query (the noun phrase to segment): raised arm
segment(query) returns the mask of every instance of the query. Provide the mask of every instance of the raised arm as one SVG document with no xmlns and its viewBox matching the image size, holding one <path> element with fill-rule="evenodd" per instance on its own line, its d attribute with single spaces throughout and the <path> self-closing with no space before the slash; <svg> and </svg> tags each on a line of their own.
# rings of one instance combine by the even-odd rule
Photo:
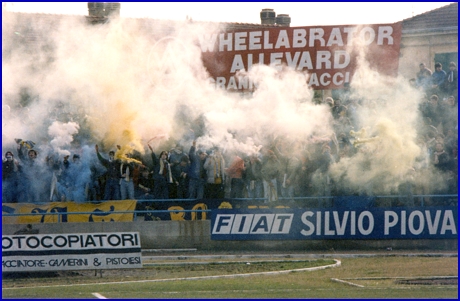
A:
<svg viewBox="0 0 460 301">
<path fill-rule="evenodd" d="M 153 166 L 155 166 L 159 164 L 159 160 L 156 156 L 151 146 L 150 145 L 149 143 L 148 146 L 151 151 L 151 155 Z"/>
<path fill-rule="evenodd" d="M 95 148 L 97 156 L 97 157 L 101 163 L 102 165 L 107 166 L 107 165 L 109 162 L 107 159 L 103 158 L 99 152 L 99 148 L 97 144 L 96 143 Z"/>
</svg>

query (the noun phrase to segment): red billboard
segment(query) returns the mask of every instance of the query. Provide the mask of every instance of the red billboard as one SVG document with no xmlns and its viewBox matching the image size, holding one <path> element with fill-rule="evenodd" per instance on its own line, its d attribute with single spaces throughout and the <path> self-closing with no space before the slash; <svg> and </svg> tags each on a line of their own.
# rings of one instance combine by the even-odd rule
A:
<svg viewBox="0 0 460 301">
<path fill-rule="evenodd" d="M 390 24 L 356 25 L 262 28 L 230 31 L 216 33 L 212 33 L 201 36 L 199 41 L 202 53 L 202 59 L 211 79 L 217 87 L 230 91 L 253 91 L 257 83 L 252 83 L 245 73 L 257 64 L 268 65 L 280 70 L 284 68 L 289 68 L 306 74 L 306 81 L 310 87 L 317 90 L 342 88 L 345 83 L 349 83 L 358 65 L 359 57 L 363 57 L 372 69 L 384 75 L 397 76 L 402 23 Z"/>
</svg>

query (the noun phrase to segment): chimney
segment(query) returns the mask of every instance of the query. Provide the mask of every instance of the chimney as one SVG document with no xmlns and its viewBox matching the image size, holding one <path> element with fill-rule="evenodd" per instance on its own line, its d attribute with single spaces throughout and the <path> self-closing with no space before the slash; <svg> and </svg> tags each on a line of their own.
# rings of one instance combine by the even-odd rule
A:
<svg viewBox="0 0 460 301">
<path fill-rule="evenodd" d="M 88 10 L 89 16 L 94 17 L 104 17 L 105 14 L 104 9 L 104 3 L 102 2 L 88 2 Z"/>
<path fill-rule="evenodd" d="M 120 16 L 120 3 L 115 3 L 93 2 L 88 2 L 88 10 L 89 16 L 94 17 L 103 17 L 116 16 Z"/>
<path fill-rule="evenodd" d="M 291 19 L 288 14 L 278 14 L 280 15 L 276 16 L 276 23 L 278 26 L 285 27 L 289 27 L 291 22 Z"/>
<path fill-rule="evenodd" d="M 105 5 L 105 15 L 108 16 L 120 16 L 120 3 L 104 3 Z"/>
<path fill-rule="evenodd" d="M 274 10 L 272 9 L 262 9 L 261 13 L 260 11 L 261 24 L 264 25 L 275 25 L 276 19 L 275 21 L 276 15 L 276 14 Z"/>
</svg>

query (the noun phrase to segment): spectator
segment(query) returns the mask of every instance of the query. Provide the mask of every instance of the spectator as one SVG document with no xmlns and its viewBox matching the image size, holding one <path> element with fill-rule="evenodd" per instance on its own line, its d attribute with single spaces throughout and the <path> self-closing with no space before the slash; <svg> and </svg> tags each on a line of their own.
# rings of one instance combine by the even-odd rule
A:
<svg viewBox="0 0 460 301">
<path fill-rule="evenodd" d="M 2 163 L 2 203 L 18 203 L 18 187 L 19 175 L 21 167 L 19 164 L 19 161 L 15 160 L 12 152 L 8 150 L 5 154 L 5 158 Z"/>
<path fill-rule="evenodd" d="M 435 66 L 435 72 L 433 72 L 431 79 L 432 83 L 431 90 L 431 94 L 434 94 L 439 96 L 443 96 L 444 92 L 444 82 L 446 81 L 447 75 L 446 77 L 446 73 L 442 68 L 442 64 L 440 63 L 436 63 Z"/>
<path fill-rule="evenodd" d="M 340 98 L 344 104 L 348 102 L 351 94 L 352 93 L 350 84 L 349 82 L 345 82 L 343 86 L 343 89 L 340 94 Z"/>
<path fill-rule="evenodd" d="M 18 153 L 21 152 L 18 155 L 18 158 L 22 160 L 21 158 L 23 158 L 27 156 L 30 150 L 33 150 L 33 148 L 35 145 L 36 144 L 32 141 L 28 140 L 27 141 L 18 138 L 14 139 L 18 146 Z M 37 154 L 36 151 L 35 154 Z"/>
<path fill-rule="evenodd" d="M 447 128 L 446 133 L 445 139 L 444 140 L 444 144 L 446 152 L 451 153 L 452 149 L 457 148 L 458 144 L 458 136 L 457 132 L 452 129 L 454 128 Z"/>
<path fill-rule="evenodd" d="M 300 174 L 300 170 L 302 167 L 300 160 L 295 153 L 293 155 L 287 158 L 286 175 L 285 179 L 282 186 L 282 193 L 283 197 L 288 197 L 292 198 L 297 196 L 296 191 L 299 184 Z"/>
<path fill-rule="evenodd" d="M 302 138 L 302 152 L 310 152 L 310 160 L 292 155 L 297 151 L 292 150 L 290 144 L 279 153 L 271 144 L 269 148 L 274 152 L 278 165 L 276 180 L 272 182 L 272 177 L 264 181 L 263 176 L 270 172 L 270 168 L 276 169 L 276 162 L 270 165 L 271 154 L 265 149 L 262 161 L 256 156 L 247 157 L 245 162 L 239 157 L 235 159 L 227 170 L 227 174 L 221 174 L 225 169 L 225 164 L 220 164 L 220 160 L 206 171 L 204 167 L 206 162 L 212 164 L 211 157 L 206 161 L 206 153 L 196 149 L 195 141 L 188 154 L 190 159 L 189 169 L 185 169 L 187 162 L 180 163 L 184 154 L 180 145 L 175 145 L 165 157 L 165 161 L 158 160 L 158 169 L 155 173 L 155 177 L 160 176 L 164 177 L 168 193 L 166 198 L 177 197 L 184 195 L 190 198 L 204 198 L 205 190 L 203 186 L 207 185 L 207 197 L 217 198 L 222 191 L 226 192 L 225 196 L 234 197 L 266 197 L 271 201 L 276 200 L 278 194 L 284 197 L 320 195 L 330 195 L 331 183 L 337 185 L 340 189 L 332 190 L 337 194 L 357 194 L 362 184 L 348 181 L 352 176 L 344 166 L 348 163 L 354 164 L 359 155 L 351 160 L 347 158 L 355 155 L 358 151 L 350 141 L 350 131 L 359 129 L 359 117 L 367 116 L 366 123 L 370 128 L 375 127 L 379 117 L 385 117 L 387 105 L 391 103 L 385 101 L 386 97 L 379 98 L 379 107 L 374 100 L 358 98 L 359 103 L 352 97 L 348 102 L 343 98 L 342 104 L 331 97 L 327 97 L 324 102 L 330 107 L 323 107 L 327 112 L 330 108 L 335 117 L 327 116 L 322 125 L 330 126 L 329 121 L 334 118 L 333 130 L 339 139 L 335 139 L 334 135 L 324 135 L 321 141 L 310 141 L 307 137 L 299 135 L 296 139 Z M 428 136 L 427 141 L 423 141 L 423 153 L 431 151 L 428 159 L 422 154 L 407 166 L 414 166 L 417 177 L 428 179 L 433 170 L 437 143 L 444 145 L 444 151 L 448 156 L 452 156 L 458 143 L 456 134 L 458 127 L 458 119 L 457 106 L 454 94 L 441 101 L 440 95 L 429 95 L 430 99 L 425 98 L 426 102 L 420 109 L 426 122 L 424 128 L 415 113 L 406 119 L 419 127 L 416 132 L 408 131 L 407 133 L 412 140 L 416 133 L 419 137 Z M 79 160 L 74 156 L 74 163 L 71 156 L 66 156 L 61 166 L 65 173 L 60 176 L 59 171 L 52 169 L 55 165 L 54 158 L 48 158 L 47 162 L 49 169 L 47 169 L 44 161 L 37 160 L 37 153 L 31 148 L 34 144 L 20 140 L 19 147 L 24 155 L 20 162 L 23 170 L 20 174 L 22 186 L 20 190 L 31 191 L 38 196 L 38 200 L 55 200 L 60 190 L 57 183 L 54 190 L 55 194 L 45 191 L 44 187 L 49 188 L 50 184 L 42 185 L 44 179 L 49 182 L 50 178 L 64 180 L 70 191 L 66 192 L 69 200 L 77 200 L 79 194 L 71 186 L 76 184 L 76 180 L 70 177 L 72 169 L 77 167 Z M 117 174 L 115 184 L 123 198 L 132 198 L 127 185 L 125 192 L 121 192 L 124 179 L 133 180 L 135 192 L 134 197 L 139 193 L 144 196 L 145 191 L 139 190 L 136 181 L 136 164 L 133 172 L 125 163 L 119 162 L 119 167 L 115 169 Z M 328 178 L 329 166 L 333 161 L 340 161 L 340 167 L 334 175 L 338 177 L 336 183 Z M 234 138 L 242 142 L 246 138 L 252 138 L 259 143 L 268 137 L 252 135 L 244 130 L 244 135 L 238 136 L 232 132 Z M 184 184 L 182 192 L 174 189 L 182 180 L 189 181 L 188 185 Z M 421 73 L 430 73 L 430 78 L 437 76 L 423 66 Z M 245 167 L 238 170 L 233 170 L 237 160 Z M 273 182 L 277 183 L 275 193 L 268 189 Z M 157 191 L 154 184 L 150 193 L 152 197 L 159 197 L 153 193 Z M 361 166 L 372 168 L 371 159 Z M 374 109 L 366 112 L 367 104 L 374 104 Z M 206 133 L 205 125 L 199 129 L 200 133 Z M 23 200 L 36 202 L 28 195 Z M 453 73 L 449 73 L 445 82 L 447 86 L 450 74 L 453 79 Z M 32 167 L 36 169 L 36 173 L 27 173 Z M 420 93 L 409 89 L 417 98 Z M 342 189 L 340 183 L 344 183 L 342 187 L 348 185 L 349 190 Z M 396 179 L 401 182 L 408 180 L 402 177 Z M 379 189 L 375 186 L 369 188 L 375 192 Z M 313 145 L 317 145 L 317 152 L 313 151 Z M 277 130 L 276 137 L 283 137 Z M 122 198 L 110 196 L 110 200 Z M 286 141 L 292 141 L 292 137 L 287 137 Z M 115 153 L 111 152 L 111 158 L 115 158 Z M 229 185 L 222 189 L 222 183 Z M 247 195 L 245 195 L 243 186 L 247 189 Z M 378 144 L 378 148 L 383 147 L 384 144 Z M 32 180 L 39 185 L 30 184 Z M 387 153 L 382 153 L 386 160 Z M 437 182 L 431 181 L 436 184 L 426 184 L 436 186 Z M 401 192 L 406 188 L 400 186 Z M 395 192 L 397 186 L 393 186 L 393 191 Z M 435 191 L 426 189 L 427 193 Z M 89 171 L 85 169 L 81 170 L 85 173 Z M 172 184 L 171 179 L 177 181 Z M 420 176 L 421 171 L 426 173 Z M 322 186 L 316 185 L 318 181 Z M 99 162 L 100 156 L 97 150 Z M 311 177 L 315 175 L 313 182 Z M 441 133 L 446 134 L 444 138 Z M 271 133 L 275 136 L 275 131 Z M 416 156 L 415 151 L 412 156 Z M 242 173 L 245 177 L 240 177 Z M 189 189 L 189 194 L 185 193 Z M 41 197 L 46 194 L 46 198 Z M 84 196 L 84 192 L 80 194 Z M 103 199 L 102 195 L 99 199 Z"/>
<path fill-rule="evenodd" d="M 154 189 L 154 181 L 150 172 L 148 168 L 144 166 L 140 166 L 140 172 L 138 180 L 135 183 L 135 199 L 141 201 L 137 201 L 136 206 L 136 211 L 142 211 L 149 210 L 153 208 L 153 202 L 144 200 L 148 200 L 156 198 L 153 193 Z M 137 213 L 137 216 L 144 216 L 144 220 L 152 220 L 148 217 L 152 217 L 151 213 L 141 212 L 143 213 Z"/>
<path fill-rule="evenodd" d="M 353 127 L 353 128 L 358 129 L 362 127 L 361 124 L 359 117 L 359 113 L 357 113 L 361 110 L 361 106 L 356 99 L 350 99 L 350 102 L 348 106 L 347 107 L 347 116 L 349 119 Z"/>
<path fill-rule="evenodd" d="M 179 165 L 184 154 L 183 152 L 183 148 L 180 144 L 176 144 L 176 146 L 172 149 L 170 150 L 169 155 L 169 161 L 171 165 L 171 167 L 174 167 L 175 165 Z"/>
<path fill-rule="evenodd" d="M 431 155 L 430 150 L 427 145 L 424 138 L 420 137 L 416 142 L 419 147 L 420 147 L 421 151 L 415 160 L 414 168 L 417 176 L 414 177 L 414 181 L 413 190 L 414 194 L 419 195 L 426 195 L 430 193 L 430 187 L 434 183 L 431 181 L 426 181 L 425 177 L 429 172 L 431 161 L 432 153 Z M 429 197 L 421 197 L 420 200 L 423 201 L 429 201 Z"/>
<path fill-rule="evenodd" d="M 326 97 L 325 102 L 331 109 L 334 107 L 334 99 L 331 97 Z"/>
<path fill-rule="evenodd" d="M 127 199 L 135 199 L 134 188 L 134 183 L 133 179 L 134 173 L 134 167 L 135 169 L 134 163 L 129 160 L 131 156 L 130 154 L 126 154 L 125 157 L 126 155 L 127 160 L 123 161 L 120 162 L 120 190 L 121 198 L 122 200 Z"/>
<path fill-rule="evenodd" d="M 62 170 L 57 174 L 55 174 L 56 178 L 56 179 L 60 180 L 58 181 L 55 189 L 54 189 L 53 193 L 59 194 L 60 201 L 71 201 L 71 194 L 72 176 L 70 170 L 70 160 L 69 162 L 70 155 L 65 155 L 63 158 L 60 170 Z"/>
<path fill-rule="evenodd" d="M 149 144 L 148 146 L 151 151 L 151 154 L 153 165 L 154 192 L 155 199 L 169 199 L 169 184 L 173 184 L 173 179 L 170 164 L 168 160 L 168 152 L 166 151 L 161 152 L 158 158 L 156 156 L 151 146 Z"/>
<path fill-rule="evenodd" d="M 343 105 L 342 104 L 340 99 L 336 99 L 333 104 L 334 104 L 332 108 L 331 109 L 332 115 L 335 120 L 338 120 L 342 115 L 343 117 L 343 111 L 347 110 L 345 109 L 347 108 Z"/>
<path fill-rule="evenodd" d="M 454 129 L 458 124 L 458 106 L 454 96 L 450 95 L 443 104 L 443 114 L 442 119 L 444 133 L 447 129 Z"/>
<path fill-rule="evenodd" d="M 434 139 L 437 134 L 439 133 L 437 129 L 432 123 L 431 118 L 427 117 L 424 117 L 423 119 L 423 123 L 419 130 L 419 135 L 421 135 L 427 144 L 428 142 L 429 144 L 429 140 Z"/>
<path fill-rule="evenodd" d="M 90 182 L 88 186 L 88 195 L 87 200 L 90 201 L 100 201 L 102 198 L 101 188 L 101 184 L 99 180 L 101 176 L 101 174 L 99 170 L 95 164 L 91 164 L 90 169 Z"/>
<path fill-rule="evenodd" d="M 202 199 L 204 196 L 204 190 L 205 184 L 207 180 L 206 171 L 204 167 L 204 162 L 205 164 L 207 154 L 202 150 L 196 150 L 196 141 L 193 141 L 192 145 L 189 151 L 189 156 L 190 162 L 188 175 L 189 181 L 189 188 L 188 190 L 190 199 L 196 198 L 197 199 Z"/>
<path fill-rule="evenodd" d="M 139 177 L 137 185 L 135 187 L 135 199 L 153 199 L 154 197 L 153 193 L 154 187 L 154 182 L 148 168 L 144 167 L 140 169 L 140 177 Z"/>
<path fill-rule="evenodd" d="M 331 196 L 331 180 L 329 176 L 329 166 L 335 162 L 331 154 L 331 148 L 327 143 L 323 143 L 321 147 L 321 152 L 317 158 L 318 168 L 315 174 L 317 178 L 318 182 L 318 191 L 319 195 L 324 196 Z"/>
<path fill-rule="evenodd" d="M 206 170 L 207 178 L 207 182 L 205 186 L 205 198 L 210 199 L 217 199 L 224 198 L 225 194 L 224 188 L 225 178 L 224 172 L 225 168 L 225 161 L 218 147 L 215 147 L 211 153 L 207 158 L 204 164 L 204 169 Z"/>
<path fill-rule="evenodd" d="M 249 198 L 261 198 L 264 196 L 263 189 L 263 180 L 261 171 L 262 167 L 262 163 L 258 155 L 259 154 L 252 154 L 246 162 L 246 167 L 245 178 L 247 193 Z"/>
<path fill-rule="evenodd" d="M 299 186 L 298 188 L 299 192 L 299 196 L 313 196 L 314 189 L 312 181 L 312 177 L 317 167 L 310 152 L 305 151 L 301 154 L 300 159 L 301 163 L 299 173 Z"/>
<path fill-rule="evenodd" d="M 354 129 L 350 119 L 346 116 L 346 112 L 347 110 L 345 106 L 344 109 L 340 115 L 338 119 L 334 120 L 333 124 L 334 132 L 337 136 L 341 136 L 343 133 L 347 136 L 349 136 L 350 131 Z"/>
<path fill-rule="evenodd" d="M 453 171 L 449 170 L 447 174 L 446 183 L 447 187 L 445 193 L 455 195 L 459 194 L 458 193 L 458 174 L 454 173 Z M 457 207 L 458 202 L 457 198 L 451 198 L 447 200 L 452 203 L 450 204 Z"/>
<path fill-rule="evenodd" d="M 424 96 L 424 97 L 420 99 L 420 102 L 418 108 L 419 111 L 425 119 L 427 117 L 428 109 L 428 108 L 430 104 L 430 98 L 425 95 Z"/>
<path fill-rule="evenodd" d="M 416 175 L 415 168 L 412 167 L 408 169 L 408 170 L 401 180 L 403 181 L 398 185 L 397 190 L 397 194 L 399 195 L 398 200 L 402 205 L 409 206 L 413 206 L 414 204 L 414 199 L 413 195 L 414 193 L 415 179 Z"/>
<path fill-rule="evenodd" d="M 80 155 L 74 154 L 72 157 L 72 162 L 69 169 L 70 179 L 70 199 L 75 202 L 80 203 L 87 201 L 88 197 L 88 189 L 90 185 L 91 179 L 91 171 L 87 162 L 82 163 Z"/>
<path fill-rule="evenodd" d="M 24 155 L 24 153 L 25 147 L 22 145 L 24 144 L 18 144 L 18 156 L 21 161 L 29 167 L 34 165 L 36 162 L 36 161 L 38 154 L 34 149 L 28 149 L 27 152 L 27 156 Z"/>
<path fill-rule="evenodd" d="M 448 193 L 449 189 L 452 188 L 452 183 L 453 175 L 451 163 L 453 162 L 451 159 L 449 154 L 444 150 L 444 146 L 442 142 L 437 142 L 435 146 L 435 150 L 432 156 L 432 163 L 436 170 L 440 172 L 439 177 L 444 183 L 446 185 L 437 185 L 436 187 L 432 187 L 431 193 L 436 195 L 446 193 Z M 445 205 L 445 199 L 438 197 L 432 197 L 431 200 L 431 204 L 436 205 Z"/>
<path fill-rule="evenodd" d="M 449 70 L 446 75 L 445 88 L 445 93 L 450 96 L 455 96 L 454 101 L 456 101 L 458 96 L 458 73 L 457 69 L 456 64 L 455 62 L 450 62 L 449 65 Z"/>
<path fill-rule="evenodd" d="M 20 202 L 36 203 L 40 203 L 40 197 L 45 190 L 46 190 L 46 186 L 41 183 L 42 176 L 41 175 L 43 171 L 40 167 L 37 161 L 38 153 L 33 149 L 27 149 L 27 156 L 24 155 L 24 144 L 18 142 L 18 156 L 22 163 L 22 175 L 19 181 L 18 186 L 19 191 L 21 191 Z"/>
<path fill-rule="evenodd" d="M 136 187 L 138 183 L 138 181 L 140 177 L 141 169 L 145 168 L 145 166 L 143 163 L 142 157 L 139 151 L 133 150 L 131 154 L 130 155 L 130 161 L 134 163 L 134 168 L 132 176 L 134 185 L 134 187 Z"/>
<path fill-rule="evenodd" d="M 433 154 L 433 161 L 432 159 L 433 164 L 437 169 L 441 171 L 446 172 L 451 168 L 450 163 L 451 165 L 451 160 L 448 153 L 444 151 L 444 146 L 442 143 L 438 142 L 437 144 L 436 142 L 435 150 Z"/>
<path fill-rule="evenodd" d="M 430 118 L 432 122 L 432 125 L 436 127 L 439 132 L 441 130 L 444 114 L 444 110 L 443 106 L 439 103 L 439 97 L 436 95 L 432 95 L 430 98 L 430 102 L 427 108 L 426 114 L 427 115 L 425 116 Z"/>
<path fill-rule="evenodd" d="M 417 72 L 416 77 L 416 86 L 423 91 L 426 92 L 430 89 L 431 82 L 432 72 L 431 70 L 427 68 L 425 63 L 420 63 L 419 66 L 420 70 Z"/>
<path fill-rule="evenodd" d="M 442 133 L 438 133 L 435 137 L 435 139 L 433 145 L 433 152 L 436 151 L 436 145 L 437 143 L 441 143 L 444 147 L 445 143 L 444 141 L 445 137 Z"/>
<path fill-rule="evenodd" d="M 245 171 L 245 166 L 244 161 L 240 156 L 236 155 L 233 160 L 233 161 L 227 169 L 226 172 L 231 182 L 230 193 L 230 198 L 243 198 L 244 184 L 243 176 Z"/>
<path fill-rule="evenodd" d="M 120 194 L 120 161 L 114 158 L 116 152 L 112 151 L 109 152 L 109 159 L 105 159 L 100 155 L 98 145 L 95 145 L 96 153 L 98 158 L 101 163 L 107 170 L 105 177 L 105 190 L 103 200 L 120 200 L 121 195 Z"/>
<path fill-rule="evenodd" d="M 67 155 L 63 157 L 62 166 L 63 164 L 63 169 L 66 170 L 70 167 L 70 160 L 69 162 L 70 155 Z"/>
<path fill-rule="evenodd" d="M 46 157 L 46 161 L 47 165 L 46 172 L 43 176 L 46 184 L 45 186 L 51 189 L 48 191 L 44 191 L 48 194 L 43 197 L 52 202 L 56 202 L 65 200 L 65 192 L 64 188 L 61 184 L 61 176 L 62 172 L 59 160 L 56 160 L 55 156 L 50 155 Z"/>
<path fill-rule="evenodd" d="M 264 197 L 266 200 L 266 202 L 273 202 L 278 200 L 278 192 L 277 185 L 278 187 L 277 179 L 279 176 L 281 169 L 281 163 L 275 153 L 271 150 L 267 150 L 265 155 L 262 161 L 262 165 L 261 172 L 263 178 L 264 192 Z"/>
<path fill-rule="evenodd" d="M 348 133 L 342 132 L 338 137 L 338 143 L 339 153 L 336 159 L 336 162 L 338 162 L 343 158 L 350 157 L 354 154 L 355 150 L 351 141 L 350 140 L 350 136 L 348 131 Z"/>
<path fill-rule="evenodd" d="M 291 144 L 284 141 L 279 141 L 274 149 L 275 150 L 275 154 L 278 158 L 281 164 L 280 174 L 277 180 L 278 184 L 278 191 L 282 197 L 288 197 L 293 198 L 295 195 L 295 187 L 297 186 L 299 170 L 301 166 L 299 158 L 297 157 L 299 152 L 300 152 L 300 148 L 298 144 Z"/>
<path fill-rule="evenodd" d="M 172 175 L 175 183 L 174 184 L 176 187 L 175 191 L 176 191 L 174 198 L 183 199 L 188 198 L 188 185 L 189 179 L 188 175 L 189 171 L 189 159 L 187 155 L 182 153 L 182 157 L 179 163 L 172 167 Z"/>
</svg>

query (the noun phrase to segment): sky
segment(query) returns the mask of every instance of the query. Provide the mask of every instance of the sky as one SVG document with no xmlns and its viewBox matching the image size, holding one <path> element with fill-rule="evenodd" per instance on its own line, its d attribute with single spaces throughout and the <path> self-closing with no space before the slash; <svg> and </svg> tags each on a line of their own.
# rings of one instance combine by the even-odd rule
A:
<svg viewBox="0 0 460 301">
<path fill-rule="evenodd" d="M 121 17 L 139 18 L 143 17 L 166 20 L 185 20 L 189 18 L 198 21 L 253 23 L 260 23 L 260 10 L 267 8 L 274 9 L 277 15 L 282 14 L 288 14 L 291 19 L 291 26 L 331 25 L 364 24 L 394 23 L 452 3 L 453 2 L 121 2 Z M 87 2 L 6 2 L 6 9 L 10 11 L 84 15 L 88 14 Z"/>
</svg>

